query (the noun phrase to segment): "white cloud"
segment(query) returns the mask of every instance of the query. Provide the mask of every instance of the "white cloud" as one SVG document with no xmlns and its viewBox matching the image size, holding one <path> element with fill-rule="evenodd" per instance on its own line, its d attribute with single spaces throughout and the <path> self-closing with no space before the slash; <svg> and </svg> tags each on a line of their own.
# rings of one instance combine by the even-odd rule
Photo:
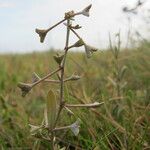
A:
<svg viewBox="0 0 150 150">
<path fill-rule="evenodd" d="M 0 8 L 13 8 L 15 6 L 14 3 L 8 2 L 0 2 Z"/>
</svg>

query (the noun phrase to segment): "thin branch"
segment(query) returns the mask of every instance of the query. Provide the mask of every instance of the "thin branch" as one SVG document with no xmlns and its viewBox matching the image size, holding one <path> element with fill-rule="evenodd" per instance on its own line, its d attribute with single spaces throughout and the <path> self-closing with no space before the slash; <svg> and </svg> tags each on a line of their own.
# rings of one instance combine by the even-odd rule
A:
<svg viewBox="0 0 150 150">
<path fill-rule="evenodd" d="M 52 130 L 54 131 L 65 130 L 70 128 L 70 126 L 63 126 L 65 127 L 59 127 Z"/>
<path fill-rule="evenodd" d="M 99 107 L 104 104 L 106 103 L 104 102 L 100 102 L 102 103 L 95 102 L 97 103 L 83 104 L 65 104 L 66 107 L 70 107 L 74 108 L 79 107 L 91 108 L 95 108 Z M 120 100 L 120 99 L 124 99 L 126 97 L 115 97 L 117 98 L 113 98 L 109 99 L 109 101 Z"/>
<path fill-rule="evenodd" d="M 41 79 L 33 83 L 32 86 L 33 87 L 45 80 L 59 71 L 63 69 L 61 67 L 52 72 L 47 75 Z"/>
<path fill-rule="evenodd" d="M 60 21 L 46 30 L 48 32 L 57 26 L 67 20 L 66 19 L 65 17 L 64 19 Z"/>
<path fill-rule="evenodd" d="M 44 81 L 46 82 L 57 83 L 61 83 L 60 82 L 59 80 L 51 80 L 47 79 L 47 80 Z M 71 77 L 69 77 L 65 79 L 64 78 L 63 82 L 72 81 L 73 81 Z"/>
<path fill-rule="evenodd" d="M 62 23 L 67 20 L 69 20 L 74 17 L 80 15 L 82 15 L 89 16 L 89 11 L 92 5 L 90 3 L 90 5 L 83 9 L 82 11 L 74 13 L 74 11 L 70 11 L 66 13 L 65 12 L 65 16 L 64 19 L 63 19 L 49 28 L 46 30 L 45 30 L 47 34 L 50 30 L 51 30 L 56 27 Z M 85 14 L 86 12 L 86 15 Z"/>
<path fill-rule="evenodd" d="M 81 107 L 92 108 L 96 108 L 104 104 L 104 102 L 100 102 L 102 103 L 98 103 L 84 104 L 65 104 L 66 107 Z"/>
</svg>

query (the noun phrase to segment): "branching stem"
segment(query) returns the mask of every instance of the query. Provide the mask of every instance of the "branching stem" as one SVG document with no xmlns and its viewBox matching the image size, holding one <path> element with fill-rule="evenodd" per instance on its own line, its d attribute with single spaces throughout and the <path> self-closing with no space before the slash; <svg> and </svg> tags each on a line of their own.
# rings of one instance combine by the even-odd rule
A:
<svg viewBox="0 0 150 150">
<path fill-rule="evenodd" d="M 69 27 L 70 21 L 68 18 L 67 23 L 67 29 L 66 40 L 65 49 L 64 47 L 65 52 L 63 60 L 61 65 L 61 69 L 60 84 L 60 104 L 57 116 L 55 122 L 54 127 L 54 129 L 56 125 L 60 115 L 62 108 L 63 110 L 64 104 L 64 71 L 66 59 L 67 54 L 68 50 L 69 40 L 70 31 Z M 52 134 L 51 137 L 51 143 L 52 141 L 51 145 L 54 145 L 54 139 L 53 141 L 54 137 L 54 134 Z M 54 131 L 51 132 L 54 133 Z"/>
</svg>

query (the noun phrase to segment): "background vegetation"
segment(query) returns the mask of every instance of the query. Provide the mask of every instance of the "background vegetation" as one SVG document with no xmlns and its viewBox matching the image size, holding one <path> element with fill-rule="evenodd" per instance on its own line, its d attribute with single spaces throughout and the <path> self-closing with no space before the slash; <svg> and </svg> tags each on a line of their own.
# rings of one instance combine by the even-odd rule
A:
<svg viewBox="0 0 150 150">
<path fill-rule="evenodd" d="M 114 73 L 116 68 L 115 65 L 115 59 L 112 54 L 111 50 L 103 51 L 98 51 L 92 58 L 88 59 L 86 58 L 84 53 L 77 53 L 69 52 L 68 58 L 66 64 L 66 74 L 70 75 L 75 72 L 83 77 L 80 80 L 72 83 L 69 82 L 65 83 L 65 100 L 69 103 L 90 103 L 95 101 L 100 102 L 105 102 L 102 106 L 96 109 L 80 109 L 74 108 L 70 109 L 81 119 L 80 135 L 76 137 L 72 136 L 71 132 L 67 130 L 64 134 L 58 132 L 61 136 L 59 144 L 61 146 L 68 146 L 69 149 L 82 149 L 89 150 L 93 149 L 97 150 L 101 149 L 106 150 L 110 149 L 115 150 L 131 149 L 138 150 L 145 149 L 150 149 L 150 69 L 150 45 L 148 42 L 144 42 L 137 48 L 130 50 L 125 49 L 120 52 L 117 63 L 119 68 L 126 66 L 127 68 L 120 86 L 124 86 L 123 83 L 127 84 L 121 91 L 119 97 L 113 81 L 118 77 Z M 30 82 L 32 79 L 31 74 L 35 72 L 42 76 L 55 69 L 57 65 L 53 59 L 54 52 L 52 50 L 47 52 L 17 55 L 0 55 L 0 149 L 49 149 L 49 143 L 45 141 L 39 141 L 30 135 L 30 130 L 28 124 L 41 124 L 43 117 L 46 96 L 49 89 L 57 89 L 59 85 L 49 84 L 41 84 L 35 88 L 24 98 L 21 97 L 21 91 L 17 88 L 17 84 L 19 81 Z M 64 112 L 59 121 L 61 125 L 68 125 L 75 121 L 73 117 Z M 57 75 L 53 77 L 57 80 Z"/>
</svg>

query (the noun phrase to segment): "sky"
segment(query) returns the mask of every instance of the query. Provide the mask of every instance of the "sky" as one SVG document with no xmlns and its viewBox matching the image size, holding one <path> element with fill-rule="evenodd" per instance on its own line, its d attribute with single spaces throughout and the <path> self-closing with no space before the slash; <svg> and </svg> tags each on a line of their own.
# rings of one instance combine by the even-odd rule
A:
<svg viewBox="0 0 150 150">
<path fill-rule="evenodd" d="M 41 44 L 38 36 L 35 32 L 35 28 L 40 28 L 45 29 L 51 26 L 61 20 L 64 16 L 64 12 L 71 10 L 79 11 L 88 5 L 92 3 L 92 7 L 90 11 L 90 17 L 78 16 L 75 19 L 75 23 L 80 25 L 83 27 L 78 31 L 80 35 L 88 44 L 93 45 L 99 48 L 104 48 L 108 46 L 108 33 L 110 32 L 112 35 L 116 33 L 120 30 L 122 37 L 122 41 L 125 42 L 127 32 L 129 28 L 129 24 L 127 20 L 127 16 L 122 12 L 122 8 L 127 5 L 133 7 L 136 1 L 137 0 L 35 0 L 37 1 L 29 0 L 0 0 L 0 32 L 1 36 L 0 41 L 0 53 L 7 53 L 11 52 L 24 53 L 34 51 L 43 51 L 51 48 L 60 49 L 64 48 L 66 29 L 63 24 L 49 32 L 44 43 Z M 132 28 L 137 28 L 140 23 L 137 23 L 135 17 L 133 17 L 132 24 Z M 74 36 L 70 39 L 70 43 L 73 43 L 77 40 Z"/>
</svg>

